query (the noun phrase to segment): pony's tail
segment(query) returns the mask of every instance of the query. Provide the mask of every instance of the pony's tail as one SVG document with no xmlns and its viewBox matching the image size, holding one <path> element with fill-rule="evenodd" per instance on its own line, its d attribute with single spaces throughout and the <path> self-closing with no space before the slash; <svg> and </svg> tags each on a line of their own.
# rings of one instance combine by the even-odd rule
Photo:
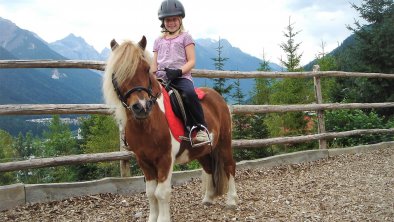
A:
<svg viewBox="0 0 394 222">
<path fill-rule="evenodd" d="M 217 148 L 213 149 L 212 153 L 213 165 L 213 174 L 212 174 L 214 185 L 215 196 L 220 196 L 228 192 L 228 183 L 229 179 L 227 175 L 226 174 L 224 167 L 223 156 L 220 155 L 220 150 L 218 146 Z"/>
</svg>

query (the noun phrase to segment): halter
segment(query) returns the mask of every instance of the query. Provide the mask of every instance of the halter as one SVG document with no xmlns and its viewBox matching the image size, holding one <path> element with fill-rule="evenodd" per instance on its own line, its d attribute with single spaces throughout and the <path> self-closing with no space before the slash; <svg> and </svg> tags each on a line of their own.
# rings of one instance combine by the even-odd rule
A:
<svg viewBox="0 0 394 222">
<path fill-rule="evenodd" d="M 149 95 L 148 105 L 149 104 L 153 105 L 156 101 L 160 93 L 158 93 L 155 95 L 153 95 L 152 88 L 152 82 L 150 78 L 147 79 L 149 79 L 149 83 L 148 88 L 146 88 L 142 86 L 138 86 L 133 88 L 129 90 L 123 95 L 121 93 L 118 84 L 116 80 L 115 73 L 113 73 L 112 76 L 112 81 L 114 88 L 115 92 L 116 92 L 119 99 L 122 103 L 123 106 L 127 109 L 131 111 L 131 107 L 127 105 L 127 100 L 130 95 L 135 92 L 139 92 L 144 91 Z"/>
</svg>

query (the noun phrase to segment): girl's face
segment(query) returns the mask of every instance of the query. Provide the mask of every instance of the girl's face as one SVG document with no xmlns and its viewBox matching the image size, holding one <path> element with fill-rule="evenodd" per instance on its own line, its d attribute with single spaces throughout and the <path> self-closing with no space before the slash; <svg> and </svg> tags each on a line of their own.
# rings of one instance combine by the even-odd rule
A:
<svg viewBox="0 0 394 222">
<path fill-rule="evenodd" d="M 168 17 L 164 19 L 164 24 L 166 29 L 170 32 L 174 32 L 178 30 L 179 30 L 181 24 L 181 20 L 179 16 L 170 16 L 172 17 Z"/>
</svg>

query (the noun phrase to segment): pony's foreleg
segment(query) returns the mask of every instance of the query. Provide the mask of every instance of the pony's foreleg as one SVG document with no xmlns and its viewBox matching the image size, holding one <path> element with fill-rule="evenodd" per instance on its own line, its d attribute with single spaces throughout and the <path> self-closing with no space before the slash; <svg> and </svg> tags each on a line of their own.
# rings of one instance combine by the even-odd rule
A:
<svg viewBox="0 0 394 222">
<path fill-rule="evenodd" d="M 229 179 L 228 186 L 228 190 L 226 204 L 227 208 L 235 208 L 237 204 L 238 200 L 238 198 L 236 190 L 234 176 L 232 175 L 231 174 Z"/>
<path fill-rule="evenodd" d="M 158 222 L 165 222 L 170 221 L 170 207 L 169 202 L 170 204 L 171 188 L 171 176 L 169 176 L 164 182 L 158 183 L 155 193 L 156 198 L 158 202 L 159 210 Z"/>
<path fill-rule="evenodd" d="M 171 160 L 165 159 L 166 158 L 161 159 L 165 162 L 167 161 L 171 161 L 169 168 L 159 168 L 158 173 L 158 178 L 163 178 L 162 182 L 158 182 L 155 193 L 156 198 L 158 202 L 159 210 L 158 222 L 170 222 L 171 218 L 170 212 L 170 208 L 171 186 L 171 181 L 173 169 L 173 167 L 175 159 L 175 151 L 172 156 Z"/>
<path fill-rule="evenodd" d="M 157 186 L 157 181 L 155 180 L 149 180 L 151 181 L 146 181 L 146 193 L 148 198 L 149 204 L 149 222 L 156 222 L 159 214 L 159 210 L 158 201 L 156 198 L 155 193 Z"/>
<path fill-rule="evenodd" d="M 203 169 L 202 174 L 202 189 L 204 193 L 203 204 L 206 205 L 210 205 L 214 203 L 215 193 L 214 185 L 213 183 L 212 174 L 210 174 L 206 173 Z"/>
</svg>

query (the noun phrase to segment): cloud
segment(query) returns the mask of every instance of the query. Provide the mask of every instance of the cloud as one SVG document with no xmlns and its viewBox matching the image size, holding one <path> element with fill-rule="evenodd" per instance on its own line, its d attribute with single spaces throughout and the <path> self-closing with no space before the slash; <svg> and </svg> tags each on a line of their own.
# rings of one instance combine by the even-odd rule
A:
<svg viewBox="0 0 394 222">
<path fill-rule="evenodd" d="M 300 52 L 304 52 L 302 59 L 303 64 L 309 62 L 319 50 L 321 41 L 325 41 L 331 50 L 352 33 L 346 29 L 345 24 L 351 24 L 357 13 L 351 8 L 349 2 L 342 0 L 325 1 L 321 0 L 288 0 L 284 1 L 256 0 L 239 1 L 231 0 L 198 0 L 181 0 L 186 9 L 185 28 L 191 33 L 194 38 L 225 38 L 234 46 L 249 54 L 262 58 L 264 50 L 266 58 L 273 62 L 279 63 L 280 56 L 284 54 L 278 45 L 287 39 L 283 36 L 290 15 L 296 30 L 302 30 L 296 40 L 302 43 Z M 115 37 L 119 42 L 127 38 L 137 42 L 144 34 L 148 40 L 148 49 L 152 48 L 153 42 L 160 34 L 160 22 L 157 17 L 157 13 L 161 0 L 138 1 L 122 0 L 101 1 L 89 0 L 12 0 L 14 1 L 0 0 L 0 16 L 12 21 L 20 27 L 36 33 L 46 41 L 51 42 L 61 39 L 72 33 L 82 37 L 99 51 L 108 46 L 109 41 Z"/>
<path fill-rule="evenodd" d="M 313 8 L 315 10 L 328 12 L 332 11 L 345 10 L 349 8 L 350 8 L 351 3 L 353 4 L 360 5 L 363 0 L 349 0 L 351 1 L 343 0 L 329 0 L 331 1 L 323 0 L 286 0 L 287 4 L 286 5 L 289 9 L 290 10 L 295 11 L 300 10 L 304 10 L 309 8 Z"/>
</svg>

